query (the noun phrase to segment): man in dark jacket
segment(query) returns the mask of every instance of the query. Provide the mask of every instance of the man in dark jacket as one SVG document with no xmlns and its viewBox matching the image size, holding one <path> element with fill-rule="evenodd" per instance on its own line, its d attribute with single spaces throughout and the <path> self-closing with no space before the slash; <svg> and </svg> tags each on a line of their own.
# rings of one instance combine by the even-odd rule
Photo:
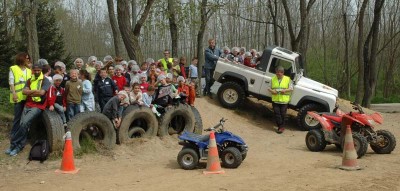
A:
<svg viewBox="0 0 400 191">
<path fill-rule="evenodd" d="M 95 89 L 95 92 L 97 100 L 102 111 L 107 102 L 118 92 L 118 88 L 114 81 L 110 78 L 107 76 L 107 72 L 106 68 L 102 68 L 100 71 L 100 75 L 101 79 L 97 81 Z"/>
<path fill-rule="evenodd" d="M 205 49 L 205 63 L 204 67 L 205 73 L 205 79 L 206 85 L 203 92 L 204 97 L 206 95 L 210 96 L 210 98 L 212 98 L 211 91 L 211 87 L 214 83 L 213 75 L 216 65 L 217 62 L 219 58 L 222 53 L 220 49 L 216 48 L 215 45 L 216 44 L 214 39 L 211 39 L 207 42 L 209 43 L 209 47 Z"/>
</svg>

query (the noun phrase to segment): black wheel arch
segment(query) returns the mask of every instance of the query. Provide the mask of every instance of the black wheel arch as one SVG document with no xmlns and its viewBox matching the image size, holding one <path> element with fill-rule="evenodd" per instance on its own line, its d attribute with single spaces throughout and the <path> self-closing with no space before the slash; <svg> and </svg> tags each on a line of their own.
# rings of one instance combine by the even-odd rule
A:
<svg viewBox="0 0 400 191">
<path fill-rule="evenodd" d="M 316 97 L 310 96 L 304 96 L 304 97 L 300 99 L 296 106 L 297 109 L 299 109 L 305 105 L 312 103 L 321 105 L 325 111 L 326 110 L 328 113 L 330 110 L 330 108 L 328 102 L 322 99 Z"/>
</svg>

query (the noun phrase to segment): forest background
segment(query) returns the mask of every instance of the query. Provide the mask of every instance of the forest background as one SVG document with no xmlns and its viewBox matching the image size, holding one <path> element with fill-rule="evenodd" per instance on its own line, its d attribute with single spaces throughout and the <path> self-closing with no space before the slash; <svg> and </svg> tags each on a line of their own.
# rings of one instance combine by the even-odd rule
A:
<svg viewBox="0 0 400 191">
<path fill-rule="evenodd" d="M 215 38 L 219 47 L 246 47 L 248 51 L 252 48 L 262 52 L 268 45 L 278 45 L 303 54 L 305 72 L 307 76 L 339 90 L 340 97 L 355 101 L 367 107 L 372 103 L 393 102 L 400 102 L 400 77 L 399 73 L 400 45 L 400 0 L 185 0 L 14 0 L 0 0 L 0 85 L 4 87 L 0 91 L 2 105 L 8 102 L 8 85 L 7 80 L 9 68 L 13 64 L 13 56 L 20 51 L 28 52 L 34 62 L 43 57 L 52 64 L 59 59 L 70 66 L 75 58 L 80 57 L 85 60 L 93 54 L 101 60 L 105 55 L 121 56 L 126 60 L 135 60 L 139 63 L 147 58 L 160 59 L 165 48 L 171 50 L 173 57 L 185 56 L 190 60 L 195 56 L 200 57 L 200 65 L 204 63 L 204 49 L 209 38 Z"/>
</svg>

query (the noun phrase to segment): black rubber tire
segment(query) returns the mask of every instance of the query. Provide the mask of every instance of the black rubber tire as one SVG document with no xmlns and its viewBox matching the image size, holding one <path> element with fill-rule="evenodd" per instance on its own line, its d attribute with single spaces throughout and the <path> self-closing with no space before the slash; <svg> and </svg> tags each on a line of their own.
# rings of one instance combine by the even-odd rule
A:
<svg viewBox="0 0 400 191">
<path fill-rule="evenodd" d="M 240 150 L 235 147 L 226 147 L 222 152 L 220 156 L 221 156 L 221 160 L 222 162 L 221 166 L 227 168 L 237 168 L 242 163 L 243 159 Z"/>
<path fill-rule="evenodd" d="M 247 156 L 247 152 L 245 153 L 243 153 L 242 156 L 242 161 L 244 161 L 245 160 Z"/>
<path fill-rule="evenodd" d="M 379 130 L 376 132 L 377 136 L 383 136 L 384 142 L 386 142 L 382 145 L 378 144 L 370 144 L 371 148 L 375 153 L 380 154 L 389 154 L 395 149 L 396 145 L 396 139 L 394 135 L 390 132 L 386 130 Z"/>
<path fill-rule="evenodd" d="M 229 81 L 223 83 L 218 90 L 217 95 L 218 95 L 218 99 L 222 106 L 226 108 L 233 109 L 239 107 L 243 102 L 245 98 L 245 91 L 243 87 L 239 84 L 235 82 L 231 81 Z M 233 99 L 232 101 L 228 101 L 227 99 L 233 97 Z M 229 94 L 231 95 L 226 95 Z"/>
<path fill-rule="evenodd" d="M 140 138 L 145 136 L 146 132 L 143 128 L 139 127 L 133 127 L 132 129 L 131 127 L 128 133 L 129 138 Z"/>
<path fill-rule="evenodd" d="M 308 149 L 313 152 L 319 152 L 324 150 L 326 146 L 326 141 L 324 137 L 324 135 L 321 129 L 313 129 L 308 132 L 305 139 L 306 144 Z"/>
<path fill-rule="evenodd" d="M 99 130 L 102 135 L 102 140 L 94 139 L 97 141 L 105 147 L 105 148 L 110 149 L 114 148 L 116 141 L 116 133 L 112 123 L 104 114 L 92 111 L 94 112 L 86 112 L 80 113 L 76 115 L 69 121 L 67 125 L 71 132 L 72 138 L 73 146 L 75 150 L 80 148 L 80 144 L 79 139 L 81 132 L 83 129 L 91 126 L 95 126 Z"/>
<path fill-rule="evenodd" d="M 203 131 L 203 127 L 201 115 L 199 111 L 195 107 L 191 107 L 193 113 L 195 118 L 195 124 L 193 133 L 199 134 L 201 135 Z"/>
<path fill-rule="evenodd" d="M 29 131 L 29 138 L 31 143 L 34 143 L 36 140 L 47 139 L 50 145 L 49 146 L 51 152 L 55 151 L 59 151 L 63 149 L 64 143 L 63 135 L 65 134 L 62 120 L 58 113 L 54 111 L 52 111 L 46 110 L 41 113 L 40 117 L 39 117 L 33 121 Z"/>
<path fill-rule="evenodd" d="M 318 104 L 313 103 L 309 103 L 300 108 L 298 112 L 297 119 L 298 126 L 303 130 L 306 131 L 308 131 L 312 129 L 316 129 L 321 128 L 321 126 L 317 120 L 316 122 L 316 119 L 310 119 L 313 118 L 306 113 L 309 111 L 323 112 L 324 110 L 322 106 Z M 311 124 L 307 123 L 307 119 L 312 120 L 314 120 L 315 124 Z"/>
<path fill-rule="evenodd" d="M 358 158 L 360 158 L 366 154 L 368 147 L 368 142 L 366 138 L 362 135 L 359 133 L 352 133 L 353 140 L 354 144 L 354 147 L 357 153 Z M 343 138 L 342 149 L 344 145 L 344 140 Z"/>
<path fill-rule="evenodd" d="M 177 160 L 178 164 L 180 165 L 182 169 L 189 170 L 196 168 L 199 163 L 199 157 L 197 151 L 192 148 L 185 147 L 178 153 Z"/>
<path fill-rule="evenodd" d="M 158 130 L 159 126 L 158 125 L 158 121 L 155 115 L 151 110 L 150 108 L 141 106 L 142 107 L 135 105 L 131 105 L 124 111 L 121 123 L 118 134 L 119 138 L 119 141 L 121 144 L 126 142 L 130 139 L 129 132 L 133 127 L 142 127 L 145 131 L 144 137 L 152 137 L 157 135 Z M 138 119 L 139 120 L 143 123 L 141 124 L 137 124 Z"/>
<path fill-rule="evenodd" d="M 163 114 L 159 120 L 159 128 L 158 135 L 162 137 L 163 136 L 165 136 L 175 134 L 180 134 L 184 131 L 193 132 L 194 130 L 195 122 L 195 118 L 191 108 L 190 109 L 191 106 L 184 104 L 178 104 L 180 105 L 167 107 L 165 113 Z M 179 128 L 177 124 L 172 124 L 170 123 L 175 122 L 184 123 L 184 125 L 180 126 Z"/>
</svg>

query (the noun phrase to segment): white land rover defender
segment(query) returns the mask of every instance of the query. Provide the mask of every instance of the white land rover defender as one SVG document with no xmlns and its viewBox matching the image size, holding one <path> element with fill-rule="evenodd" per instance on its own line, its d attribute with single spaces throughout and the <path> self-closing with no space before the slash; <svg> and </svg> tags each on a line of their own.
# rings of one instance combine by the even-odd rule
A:
<svg viewBox="0 0 400 191">
<path fill-rule="evenodd" d="M 270 46 L 265 49 L 262 55 L 260 63 L 254 68 L 219 59 L 217 63 L 213 78 L 222 84 L 217 93 L 219 101 L 225 108 L 235 108 L 239 106 L 247 96 L 251 95 L 257 98 L 271 102 L 271 93 L 267 90 L 270 86 L 271 80 L 275 73 L 275 68 L 280 65 L 285 69 L 284 74 L 292 79 L 294 84 L 291 99 L 289 103 L 289 107 L 298 111 L 297 121 L 299 126 L 304 130 L 314 129 L 320 124 L 306 113 L 307 111 L 332 112 L 335 107 L 339 92 L 335 89 L 306 77 L 303 76 L 303 72 L 301 60 L 301 55 L 283 48 L 275 46 Z"/>
</svg>

